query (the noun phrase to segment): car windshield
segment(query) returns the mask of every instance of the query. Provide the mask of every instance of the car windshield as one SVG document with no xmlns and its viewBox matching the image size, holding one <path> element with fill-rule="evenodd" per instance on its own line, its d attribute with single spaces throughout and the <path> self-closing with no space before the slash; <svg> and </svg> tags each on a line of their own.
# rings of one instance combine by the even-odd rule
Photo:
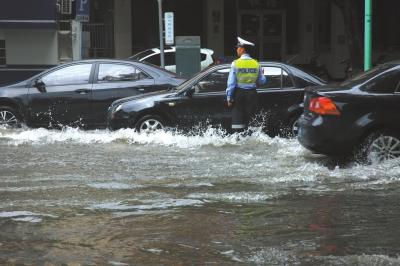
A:
<svg viewBox="0 0 400 266">
<path fill-rule="evenodd" d="M 164 72 L 170 76 L 176 78 L 178 78 L 177 74 L 175 73 L 160 67 L 161 66 L 154 65 L 150 63 L 143 61 L 141 61 L 140 64 L 143 64 L 149 66 L 153 68 L 157 68 L 159 70 Z"/>
<path fill-rule="evenodd" d="M 177 91 L 180 92 L 184 90 L 185 90 L 186 86 L 195 80 L 197 80 L 199 77 L 204 75 L 204 73 L 208 71 L 212 66 L 209 66 L 196 74 L 191 78 L 182 83 L 177 87 L 176 88 Z"/>
<path fill-rule="evenodd" d="M 134 60 L 138 60 L 140 61 L 141 59 L 154 53 L 154 51 L 152 50 L 147 50 L 140 52 L 130 57 L 129 58 L 129 59 Z"/>
<path fill-rule="evenodd" d="M 349 79 L 348 79 L 341 83 L 342 86 L 346 86 L 352 84 L 358 84 L 362 83 L 379 74 L 393 67 L 393 65 L 389 64 L 384 64 L 375 67 L 365 72 L 362 72 Z"/>
</svg>

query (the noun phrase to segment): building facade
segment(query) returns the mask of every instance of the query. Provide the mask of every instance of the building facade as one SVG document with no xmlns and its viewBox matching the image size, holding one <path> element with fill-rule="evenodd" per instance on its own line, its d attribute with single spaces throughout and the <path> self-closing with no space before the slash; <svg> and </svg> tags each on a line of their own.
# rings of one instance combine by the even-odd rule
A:
<svg viewBox="0 0 400 266">
<path fill-rule="evenodd" d="M 345 77 L 346 64 L 342 63 L 350 57 L 349 44 L 355 40 L 349 39 L 348 24 L 350 20 L 363 27 L 363 0 L 163 0 L 163 12 L 175 12 L 175 36 L 201 36 L 202 47 L 213 49 L 215 57 L 228 61 L 235 56 L 236 35 L 257 43 L 253 56 L 259 59 L 285 61 L 306 67 L 323 66 L 329 74 L 330 78 L 339 80 Z M 39 68 L 81 58 L 92 58 L 105 57 L 126 58 L 135 53 L 146 49 L 159 46 L 157 0 L 5 0 L 0 3 L 0 70 L 34 67 Z M 395 59 L 400 53 L 400 30 L 396 26 L 399 21 L 400 0 L 373 0 L 373 62 L 384 55 L 389 59 Z M 89 4 L 90 16 L 89 21 L 78 24 L 74 21 L 77 4 Z M 358 10 L 349 15 L 341 9 L 340 3 L 345 1 L 358 2 Z"/>
</svg>

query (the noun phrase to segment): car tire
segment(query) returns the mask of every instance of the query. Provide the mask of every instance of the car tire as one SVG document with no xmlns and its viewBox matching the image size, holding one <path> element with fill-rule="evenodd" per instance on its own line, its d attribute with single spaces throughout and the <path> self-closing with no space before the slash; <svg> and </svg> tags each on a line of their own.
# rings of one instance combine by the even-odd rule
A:
<svg viewBox="0 0 400 266">
<path fill-rule="evenodd" d="M 9 106 L 0 106 L 0 126 L 7 125 L 5 126 L 16 127 L 20 127 L 22 120 L 21 122 L 21 118 L 17 111 L 13 108 Z"/>
<path fill-rule="evenodd" d="M 296 138 L 298 134 L 298 124 L 300 117 L 300 115 L 294 115 L 288 120 L 287 125 L 285 128 L 285 136 L 289 137 L 290 138 Z"/>
<path fill-rule="evenodd" d="M 154 132 L 158 130 L 163 130 L 164 128 L 165 123 L 163 119 L 159 116 L 155 115 L 146 115 L 137 121 L 135 125 L 135 129 L 139 132 L 143 132 L 150 133 Z"/>
<path fill-rule="evenodd" d="M 359 148 L 356 152 L 356 159 L 361 162 L 369 164 L 374 163 L 379 163 L 389 159 L 394 159 L 400 156 L 400 135 L 396 133 L 389 131 L 379 131 L 371 134 L 367 136 L 361 144 Z"/>
</svg>

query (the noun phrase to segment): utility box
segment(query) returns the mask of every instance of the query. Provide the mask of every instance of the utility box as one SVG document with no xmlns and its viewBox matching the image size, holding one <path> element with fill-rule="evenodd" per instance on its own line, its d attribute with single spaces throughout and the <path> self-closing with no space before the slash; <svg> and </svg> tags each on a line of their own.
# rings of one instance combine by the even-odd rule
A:
<svg viewBox="0 0 400 266">
<path fill-rule="evenodd" d="M 176 45 L 176 73 L 180 76 L 184 78 L 189 78 L 201 70 L 200 43 L 200 36 L 176 36 L 176 41 L 175 39 Z"/>
</svg>

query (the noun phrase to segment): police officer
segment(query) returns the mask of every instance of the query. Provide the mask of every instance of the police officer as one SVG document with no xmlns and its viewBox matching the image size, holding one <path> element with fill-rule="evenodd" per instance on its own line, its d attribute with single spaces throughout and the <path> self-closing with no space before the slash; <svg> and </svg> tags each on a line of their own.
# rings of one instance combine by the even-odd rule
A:
<svg viewBox="0 0 400 266">
<path fill-rule="evenodd" d="M 250 120 L 257 110 L 257 93 L 256 89 L 258 85 L 262 85 L 266 83 L 266 79 L 257 60 L 251 58 L 248 52 L 249 48 L 254 47 L 254 43 L 249 42 L 237 36 L 238 43 L 236 47 L 236 51 L 239 58 L 232 63 L 227 83 L 227 87 L 226 91 L 228 107 L 232 107 L 232 130 L 235 132 L 239 132 L 246 129 Z"/>
</svg>

